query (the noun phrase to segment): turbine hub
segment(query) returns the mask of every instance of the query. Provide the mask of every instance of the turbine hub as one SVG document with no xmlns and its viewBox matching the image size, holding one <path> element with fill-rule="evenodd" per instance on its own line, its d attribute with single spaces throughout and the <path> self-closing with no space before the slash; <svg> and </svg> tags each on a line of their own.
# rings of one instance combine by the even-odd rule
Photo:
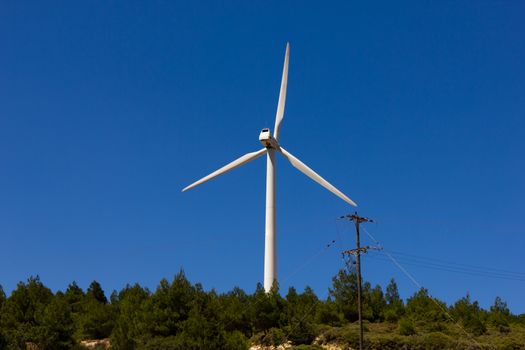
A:
<svg viewBox="0 0 525 350">
<path fill-rule="evenodd" d="M 259 136 L 260 141 L 266 148 L 271 149 L 269 148 L 277 149 L 279 148 L 278 144 L 274 137 L 272 136 L 269 128 L 263 128 Z"/>
</svg>

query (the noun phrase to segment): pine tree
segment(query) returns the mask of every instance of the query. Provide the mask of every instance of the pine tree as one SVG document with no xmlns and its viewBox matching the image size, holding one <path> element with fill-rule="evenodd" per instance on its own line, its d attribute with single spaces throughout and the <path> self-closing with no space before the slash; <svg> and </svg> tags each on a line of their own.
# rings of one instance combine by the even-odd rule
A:
<svg viewBox="0 0 525 350">
<path fill-rule="evenodd" d="M 489 318 L 490 322 L 499 329 L 500 333 L 507 333 L 510 331 L 509 322 L 511 319 L 511 314 L 506 302 L 504 302 L 499 296 L 495 298 L 494 304 L 490 307 Z"/>
<path fill-rule="evenodd" d="M 342 269 L 337 273 L 339 274 L 332 279 L 332 289 L 329 289 L 329 296 L 333 299 L 338 310 L 343 316 L 346 321 L 353 322 L 358 319 L 357 302 L 357 278 L 355 273 L 349 273 L 346 269 Z"/>
<path fill-rule="evenodd" d="M 477 301 L 472 303 L 470 299 L 470 295 L 468 293 L 465 297 L 457 301 L 453 306 L 450 311 L 453 316 L 456 320 L 460 321 L 464 328 L 468 331 L 474 335 L 478 336 L 483 334 L 487 331 L 485 325 L 482 320 L 481 315 L 481 310 L 479 306 Z"/>
<path fill-rule="evenodd" d="M 389 283 L 386 289 L 385 297 L 386 305 L 384 311 L 384 317 L 387 321 L 391 322 L 395 322 L 399 320 L 403 316 L 404 312 L 404 304 L 401 298 L 400 298 L 397 285 L 394 279 L 392 278 Z"/>
<path fill-rule="evenodd" d="M 101 303 L 106 304 L 107 304 L 108 301 L 103 290 L 101 286 L 97 281 L 93 281 L 88 288 L 86 295 L 92 298 Z"/>
</svg>

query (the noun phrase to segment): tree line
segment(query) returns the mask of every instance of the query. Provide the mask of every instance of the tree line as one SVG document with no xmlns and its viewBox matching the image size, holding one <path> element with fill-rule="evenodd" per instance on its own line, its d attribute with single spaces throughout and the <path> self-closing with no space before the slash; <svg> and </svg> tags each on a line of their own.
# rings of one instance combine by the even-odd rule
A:
<svg viewBox="0 0 525 350">
<path fill-rule="evenodd" d="M 100 284 L 94 280 L 85 291 L 74 282 L 64 291 L 52 292 L 37 276 L 19 283 L 8 297 L 0 285 L 0 350 L 26 349 L 28 343 L 34 343 L 40 350 L 83 349 L 80 345 L 81 340 L 110 338 L 112 350 L 150 350 L 159 349 L 180 350 L 205 349 L 228 350 L 247 349 L 251 343 L 280 344 L 288 341 L 297 346 L 311 344 L 322 331 L 332 327 L 342 327 L 357 320 L 357 279 L 355 274 L 343 268 L 335 277 L 326 299 L 320 300 L 311 288 L 307 287 L 301 292 L 292 287 L 285 293 L 280 293 L 277 285 L 267 294 L 260 283 L 250 295 L 237 287 L 226 293 L 218 293 L 214 290 L 205 291 L 200 283 L 192 284 L 181 269 L 171 281 L 162 279 L 154 292 L 137 284 L 128 285 L 119 291 L 114 291 L 107 297 Z M 370 323 L 387 323 L 395 326 L 399 335 L 410 336 L 423 327 L 440 330 L 453 319 L 472 336 L 480 336 L 487 332 L 487 327 L 495 327 L 503 334 L 510 332 L 511 324 L 525 325 L 525 315 L 514 315 L 499 296 L 488 310 L 483 309 L 467 295 L 450 305 L 431 297 L 426 289 L 421 289 L 405 301 L 400 297 L 396 283 L 393 278 L 384 290 L 380 285 L 374 287 L 368 282 L 363 283 L 363 317 Z"/>
</svg>

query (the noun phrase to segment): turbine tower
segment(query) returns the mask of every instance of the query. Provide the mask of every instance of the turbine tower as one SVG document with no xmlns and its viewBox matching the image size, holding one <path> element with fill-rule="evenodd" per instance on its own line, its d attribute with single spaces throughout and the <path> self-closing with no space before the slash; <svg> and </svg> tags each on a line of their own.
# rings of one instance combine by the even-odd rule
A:
<svg viewBox="0 0 525 350">
<path fill-rule="evenodd" d="M 282 154 L 294 167 L 331 192 L 353 206 L 358 206 L 353 201 L 306 165 L 297 158 L 280 146 L 278 141 L 280 128 L 284 115 L 287 85 L 290 45 L 287 43 L 283 70 L 280 91 L 273 136 L 268 128 L 263 128 L 259 136 L 259 140 L 265 146 L 261 150 L 249 153 L 244 155 L 183 189 L 183 192 L 199 185 L 253 160 L 265 154 L 267 155 L 266 190 L 265 244 L 264 277 L 264 288 L 266 292 L 270 291 L 273 284 L 277 279 L 276 248 L 276 198 L 275 177 L 276 153 Z"/>
</svg>

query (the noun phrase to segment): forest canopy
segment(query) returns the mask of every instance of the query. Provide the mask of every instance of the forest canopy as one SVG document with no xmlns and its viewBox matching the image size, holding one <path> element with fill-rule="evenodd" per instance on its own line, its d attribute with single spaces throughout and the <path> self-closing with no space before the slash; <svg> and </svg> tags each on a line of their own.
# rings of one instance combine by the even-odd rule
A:
<svg viewBox="0 0 525 350">
<path fill-rule="evenodd" d="M 357 277 L 343 268 L 335 277 L 326 299 L 320 300 L 311 288 L 307 287 L 301 292 L 292 287 L 282 294 L 277 285 L 267 294 L 260 283 L 251 295 L 237 287 L 226 293 L 218 293 L 214 290 L 205 291 L 200 283 L 192 284 L 181 269 L 171 281 L 163 278 L 153 292 L 137 284 L 125 286 L 122 290 L 107 295 L 100 284 L 94 280 L 85 291 L 73 281 L 65 290 L 54 293 L 37 277 L 31 277 L 25 282 L 20 282 L 8 297 L 0 285 L 0 349 L 26 349 L 29 342 L 39 349 L 81 349 L 80 342 L 87 339 L 110 339 L 112 349 L 120 350 L 179 349 L 246 349 L 253 343 L 273 345 L 289 342 L 298 348 L 317 348 L 313 343 L 334 343 L 355 344 L 357 333 L 354 323 L 357 319 Z M 484 310 L 467 295 L 449 306 L 432 297 L 426 289 L 421 289 L 405 301 L 400 297 L 396 282 L 392 278 L 384 289 L 379 285 L 373 286 L 366 281 L 363 285 L 363 316 L 372 342 L 372 333 L 384 333 L 385 337 L 375 340 L 379 344 L 387 338 L 389 342 L 408 344 L 405 348 L 409 349 L 412 341 L 427 341 L 417 335 L 427 334 L 433 342 L 461 348 L 458 344 L 473 345 L 488 342 L 495 336 L 509 339 L 500 344 L 502 349 L 509 345 L 524 346 L 519 339 L 525 335 L 525 315 L 513 315 L 503 300 L 497 297 L 490 309 Z M 379 345 L 376 349 L 389 348 Z"/>
</svg>

